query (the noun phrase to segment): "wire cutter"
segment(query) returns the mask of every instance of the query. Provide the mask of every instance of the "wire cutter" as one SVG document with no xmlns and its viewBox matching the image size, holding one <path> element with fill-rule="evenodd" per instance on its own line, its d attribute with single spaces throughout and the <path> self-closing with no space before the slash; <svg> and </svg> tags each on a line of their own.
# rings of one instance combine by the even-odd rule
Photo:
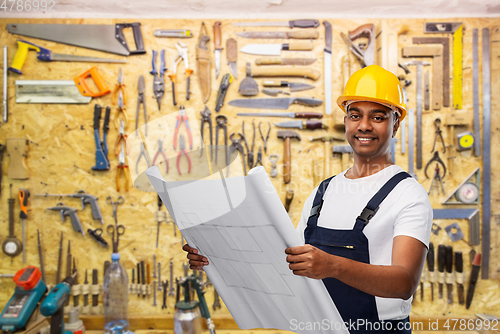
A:
<svg viewBox="0 0 500 334">
<path fill-rule="evenodd" d="M 232 143 L 229 148 L 229 155 L 230 157 L 235 150 L 239 151 L 241 155 L 243 160 L 243 164 L 244 174 L 245 176 L 247 174 L 246 169 L 245 156 L 244 149 L 240 141 L 244 141 L 246 145 L 246 139 L 243 134 L 239 133 L 231 133 L 229 137 L 232 142 Z M 240 138 L 238 139 L 233 139 L 234 134 L 235 135 L 238 134 Z M 227 172 L 226 177 L 228 177 L 229 173 L 229 163 L 227 166 Z"/>
<path fill-rule="evenodd" d="M 125 89 L 124 90 L 125 85 L 123 82 L 123 71 L 121 66 L 119 69 L 118 80 L 118 84 L 116 85 L 112 95 L 112 103 L 114 106 L 117 102 L 117 99 L 116 99 L 120 92 L 123 94 L 123 103 L 126 104 L 127 102 L 127 95 Z"/>
<path fill-rule="evenodd" d="M 115 155 L 116 156 L 118 156 L 119 152 L 120 143 L 126 143 L 127 137 L 127 136 L 128 135 L 124 134 L 125 122 L 122 120 L 121 119 L 119 130 L 119 134 L 115 143 L 114 149 Z"/>
<path fill-rule="evenodd" d="M 136 115 L 136 131 L 138 128 L 138 123 L 139 117 L 140 105 L 143 104 L 144 116 L 145 130 L 145 134 L 147 137 L 147 115 L 145 97 L 145 83 L 144 76 L 140 75 L 138 79 L 138 97 Z"/>
<path fill-rule="evenodd" d="M 211 148 L 210 152 L 211 156 L 211 161 L 213 158 L 213 138 L 212 127 L 211 112 L 206 105 L 204 111 L 200 111 L 201 117 L 202 115 L 201 126 L 201 149 L 200 158 L 203 154 L 203 150 L 204 146 L 203 147 L 203 142 L 204 124 L 208 122 L 209 131 L 210 137 L 210 148 Z"/>
<path fill-rule="evenodd" d="M 179 147 L 180 149 L 177 156 L 177 160 L 176 163 L 179 174 L 180 175 L 182 175 L 180 168 L 179 162 L 182 154 L 183 152 L 186 157 L 188 162 L 188 173 L 190 173 L 191 169 L 191 161 L 188 153 L 185 148 L 185 140 L 183 135 L 181 133 L 179 140 L 180 142 Z"/>
<path fill-rule="evenodd" d="M 184 106 L 180 106 L 179 113 L 177 117 L 177 120 L 175 128 L 173 145 L 174 149 L 177 149 L 177 141 L 179 129 L 182 122 L 185 124 L 188 135 L 189 140 L 190 150 L 192 150 L 192 137 L 191 132 L 188 121 L 188 118 L 185 112 L 185 108 Z"/>
<path fill-rule="evenodd" d="M 114 117 L 114 121 L 115 129 L 119 129 L 118 121 L 120 120 L 124 120 L 125 122 L 124 127 L 126 128 L 128 125 L 128 119 L 127 115 L 125 111 L 124 102 L 122 91 L 121 90 L 118 94 L 118 106 Z"/>
<path fill-rule="evenodd" d="M 441 121 L 440 118 L 436 118 L 434 122 L 435 128 L 436 126 L 435 137 L 433 147 L 431 153 L 434 152 L 438 136 L 440 138 L 443 148 L 443 153 L 446 153 L 446 146 L 442 135 L 442 131 L 440 128 Z"/>
<path fill-rule="evenodd" d="M 166 174 L 168 174 L 169 169 L 169 165 L 168 160 L 163 150 L 163 138 L 159 138 L 161 139 L 158 139 L 158 149 L 154 157 L 153 161 L 153 165 L 156 165 L 156 160 L 159 154 L 161 153 L 162 156 L 166 165 Z"/>
<path fill-rule="evenodd" d="M 129 169 L 128 165 L 125 164 L 125 154 L 124 141 L 122 141 L 121 144 L 121 150 L 119 154 L 119 163 L 117 167 L 117 170 L 116 183 L 118 193 L 120 190 L 120 178 L 121 174 L 124 174 L 125 180 L 125 189 L 128 193 L 129 189 L 130 178 L 129 173 Z"/>
<path fill-rule="evenodd" d="M 183 43 L 177 41 L 176 46 L 178 53 L 175 57 L 172 58 L 172 68 L 173 74 L 170 74 L 169 77 L 172 82 L 173 104 L 176 105 L 176 92 L 177 74 L 177 70 L 178 64 L 182 61 L 184 61 L 185 68 L 185 72 L 187 79 L 186 101 L 190 99 L 190 77 L 193 72 L 193 70 L 189 68 L 188 59 L 188 47 Z"/>
<path fill-rule="evenodd" d="M 446 173 L 446 167 L 443 161 L 440 159 L 438 151 L 437 150 L 434 154 L 433 158 L 426 164 L 425 171 L 425 175 L 428 179 L 429 178 L 427 172 L 428 167 L 430 166 L 433 161 L 437 162 L 437 163 L 442 165 L 443 169 L 443 175 L 439 178 L 443 179 L 445 177 Z"/>
<path fill-rule="evenodd" d="M 165 66 L 165 50 L 161 50 L 160 56 L 161 62 L 159 71 L 157 71 L 155 65 L 158 52 L 153 49 L 152 64 L 152 70 L 150 74 L 154 75 L 153 88 L 154 94 L 158 104 L 158 109 L 161 110 L 161 101 L 163 97 L 164 93 L 164 73 L 167 69 Z"/>
<path fill-rule="evenodd" d="M 138 158 L 136 162 L 136 174 L 140 174 L 138 172 L 138 165 L 142 157 L 144 156 L 144 158 L 146 161 L 148 168 L 151 166 L 150 161 L 147 156 L 145 150 L 144 144 L 141 141 L 140 146 L 140 153 Z"/>
</svg>

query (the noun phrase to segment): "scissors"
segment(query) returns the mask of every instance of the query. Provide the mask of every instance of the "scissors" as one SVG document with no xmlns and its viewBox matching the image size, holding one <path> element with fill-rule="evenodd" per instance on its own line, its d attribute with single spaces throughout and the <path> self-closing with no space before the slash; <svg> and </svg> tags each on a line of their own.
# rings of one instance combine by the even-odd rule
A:
<svg viewBox="0 0 500 334">
<path fill-rule="evenodd" d="M 113 209 L 113 214 L 115 221 L 115 225 L 108 225 L 107 227 L 107 231 L 112 237 L 113 251 L 114 253 L 118 253 L 119 236 L 123 235 L 125 231 L 125 227 L 122 225 L 118 225 L 117 217 L 117 213 L 118 205 L 122 205 L 124 203 L 124 199 L 122 196 L 118 197 L 117 201 L 115 203 L 110 195 L 106 199 L 107 204 L 111 205 Z M 115 237 L 116 234 L 116 239 Z"/>
</svg>

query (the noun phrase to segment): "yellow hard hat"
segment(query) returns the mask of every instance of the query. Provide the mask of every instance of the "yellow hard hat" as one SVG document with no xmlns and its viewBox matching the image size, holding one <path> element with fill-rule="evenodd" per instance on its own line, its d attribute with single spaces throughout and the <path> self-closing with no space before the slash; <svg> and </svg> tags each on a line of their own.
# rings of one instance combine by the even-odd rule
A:
<svg viewBox="0 0 500 334">
<path fill-rule="evenodd" d="M 382 104 L 399 111 L 401 121 L 406 117 L 406 105 L 403 96 L 403 92 L 398 78 L 391 72 L 377 65 L 371 65 L 355 72 L 349 79 L 345 87 L 344 94 L 337 99 L 337 103 L 342 110 L 347 113 L 346 108 L 350 103 L 358 101 L 368 101 Z"/>
</svg>

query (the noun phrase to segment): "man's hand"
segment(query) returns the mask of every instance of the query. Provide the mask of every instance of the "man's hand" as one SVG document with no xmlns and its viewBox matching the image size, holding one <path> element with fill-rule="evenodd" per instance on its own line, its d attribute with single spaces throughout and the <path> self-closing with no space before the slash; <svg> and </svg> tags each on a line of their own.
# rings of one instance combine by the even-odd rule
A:
<svg viewBox="0 0 500 334">
<path fill-rule="evenodd" d="M 181 248 L 188 253 L 187 257 L 189 260 L 190 269 L 203 270 L 204 266 L 209 264 L 208 259 L 202 255 L 198 255 L 198 250 L 189 246 L 190 245 L 186 244 Z"/>
<path fill-rule="evenodd" d="M 322 279 L 327 277 L 331 277 L 332 263 L 333 256 L 313 246 L 306 244 L 307 245 L 288 248 L 284 251 L 288 255 L 286 259 L 289 264 L 289 267 L 295 275 L 304 276 L 315 279 Z"/>
</svg>

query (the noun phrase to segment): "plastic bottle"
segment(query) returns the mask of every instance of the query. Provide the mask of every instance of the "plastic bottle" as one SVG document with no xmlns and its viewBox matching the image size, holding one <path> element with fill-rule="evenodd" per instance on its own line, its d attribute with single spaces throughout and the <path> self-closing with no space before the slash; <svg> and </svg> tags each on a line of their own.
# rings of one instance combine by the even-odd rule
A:
<svg viewBox="0 0 500 334">
<path fill-rule="evenodd" d="M 112 262 L 105 274 L 104 283 L 104 318 L 105 322 L 104 329 L 104 334 L 122 334 L 129 331 L 128 312 L 128 279 L 127 272 L 119 261 L 120 257 L 120 253 L 112 253 Z"/>
</svg>

